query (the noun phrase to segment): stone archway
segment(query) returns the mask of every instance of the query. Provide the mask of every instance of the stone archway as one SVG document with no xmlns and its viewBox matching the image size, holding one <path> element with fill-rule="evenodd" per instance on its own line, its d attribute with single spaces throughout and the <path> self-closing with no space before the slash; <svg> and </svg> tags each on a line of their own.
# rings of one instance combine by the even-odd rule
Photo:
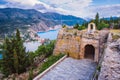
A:
<svg viewBox="0 0 120 80">
<path fill-rule="evenodd" d="M 93 30 L 93 24 L 90 25 L 91 30 Z"/>
<path fill-rule="evenodd" d="M 87 29 L 88 33 L 93 33 L 96 29 L 96 25 L 93 23 L 89 23 L 88 26 L 88 31 Z"/>
<path fill-rule="evenodd" d="M 85 47 L 84 54 L 84 58 L 90 59 L 94 60 L 95 54 L 95 50 L 94 46 L 90 45 L 86 45 Z"/>
</svg>

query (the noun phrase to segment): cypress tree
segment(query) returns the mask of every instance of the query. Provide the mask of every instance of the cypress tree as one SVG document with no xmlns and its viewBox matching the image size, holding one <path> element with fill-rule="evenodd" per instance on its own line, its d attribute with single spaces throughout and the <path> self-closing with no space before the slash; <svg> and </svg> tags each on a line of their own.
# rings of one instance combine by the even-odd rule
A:
<svg viewBox="0 0 120 80">
<path fill-rule="evenodd" d="M 99 21 L 99 13 L 97 13 L 95 17 L 95 23 L 98 29 Z"/>
<path fill-rule="evenodd" d="M 14 65 L 15 71 L 17 74 L 19 69 L 18 68 L 19 65 L 17 53 L 15 49 L 14 50 L 14 57 L 13 55 L 14 61 Z"/>
<path fill-rule="evenodd" d="M 74 29 L 78 29 L 79 25 L 77 22 L 74 26 Z"/>
<path fill-rule="evenodd" d="M 13 56 L 9 53 L 11 53 L 11 51 L 10 47 L 11 49 L 10 45 L 11 47 L 10 42 L 8 38 L 6 38 L 3 46 L 3 54 L 2 52 L 3 57 L 1 66 L 2 68 L 2 72 L 6 75 L 7 75 L 11 74 L 12 70 L 11 71 L 11 66 L 10 65 L 12 62 L 11 56 Z"/>
<path fill-rule="evenodd" d="M 114 21 L 112 15 L 110 18 L 110 23 L 112 23 Z"/>
<path fill-rule="evenodd" d="M 2 69 L 3 72 L 6 76 L 13 73 L 18 73 L 18 74 L 26 71 L 26 69 L 29 65 L 29 59 L 28 52 L 25 51 L 25 47 L 23 46 L 23 42 L 20 36 L 20 33 L 18 29 L 17 28 L 16 36 L 13 36 L 15 37 L 8 39 L 10 38 L 6 38 L 4 43 L 3 52 L 4 50 L 3 54 L 2 65 L 3 71 Z"/>
</svg>

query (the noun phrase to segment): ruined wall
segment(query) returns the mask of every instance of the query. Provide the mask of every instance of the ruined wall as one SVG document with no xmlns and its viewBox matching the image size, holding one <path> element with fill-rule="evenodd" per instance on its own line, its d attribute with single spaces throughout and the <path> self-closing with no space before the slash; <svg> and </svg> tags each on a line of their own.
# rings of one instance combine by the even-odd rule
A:
<svg viewBox="0 0 120 80">
<path fill-rule="evenodd" d="M 100 57 L 101 56 L 104 49 L 104 44 L 106 43 L 108 34 L 109 32 L 105 30 L 100 31 L 96 30 L 96 31 L 94 30 L 93 32 L 88 30 L 84 30 L 80 31 L 76 29 L 68 28 L 62 28 L 59 32 L 57 39 L 56 46 L 55 44 L 54 54 L 65 53 L 69 55 L 69 56 L 74 58 L 81 59 L 85 57 L 84 54 L 85 56 L 85 46 L 87 45 L 91 45 L 95 48 L 94 61 L 97 62 L 99 61 Z"/>
<path fill-rule="evenodd" d="M 98 80 L 120 80 L 120 37 L 119 35 L 118 39 L 115 40 L 110 38 L 113 37 L 110 32 L 110 36 L 109 34 L 107 45 L 104 52 L 104 56 L 102 62 L 101 66 L 100 64 L 101 67 L 100 71 L 100 75 L 98 76 Z"/>
<path fill-rule="evenodd" d="M 77 59 L 79 58 L 80 46 L 81 39 L 80 35 L 76 35 L 79 34 L 77 32 L 79 31 L 73 30 L 74 31 L 70 30 L 67 31 L 67 29 L 61 29 L 59 32 L 57 40 L 54 51 L 54 54 L 65 53 L 74 58 L 78 58 Z M 73 32 L 70 32 L 71 31 Z"/>
</svg>

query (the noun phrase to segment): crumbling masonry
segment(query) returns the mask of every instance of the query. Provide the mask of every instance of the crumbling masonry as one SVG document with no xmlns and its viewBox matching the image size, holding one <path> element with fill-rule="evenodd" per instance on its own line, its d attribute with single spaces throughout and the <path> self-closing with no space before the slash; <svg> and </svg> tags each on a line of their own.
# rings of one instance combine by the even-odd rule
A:
<svg viewBox="0 0 120 80">
<path fill-rule="evenodd" d="M 96 30 L 96 27 L 94 23 L 90 23 L 89 25 L 88 23 L 88 29 L 79 31 L 79 30 L 71 28 L 62 28 L 59 32 L 56 43 L 54 51 L 55 56 L 56 55 L 61 53 L 65 53 L 67 54 L 71 57 L 78 59 L 89 58 L 95 61 L 96 62 L 98 62 L 100 58 L 104 47 L 104 43 L 106 43 L 108 34 L 109 32 L 105 30 L 100 30 L 102 31 Z"/>
</svg>

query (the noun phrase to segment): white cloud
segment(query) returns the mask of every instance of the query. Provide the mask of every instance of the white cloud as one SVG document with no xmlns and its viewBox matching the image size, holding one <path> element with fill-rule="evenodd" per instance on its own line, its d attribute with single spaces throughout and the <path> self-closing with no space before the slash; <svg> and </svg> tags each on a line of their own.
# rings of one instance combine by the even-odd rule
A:
<svg viewBox="0 0 120 80">
<path fill-rule="evenodd" d="M 97 12 L 99 12 L 101 17 L 116 16 L 120 16 L 120 4 L 116 5 L 108 5 L 98 6 L 92 5 L 93 0 L 59 0 L 61 1 L 55 0 L 5 0 L 7 3 L 4 5 L 0 5 L 0 8 L 10 7 L 13 8 L 31 9 L 35 9 L 41 12 L 57 12 L 63 14 L 72 15 L 80 17 L 90 17 L 90 18 L 92 17 L 93 18 Z"/>
<path fill-rule="evenodd" d="M 62 13 L 64 14 L 75 15 L 81 17 L 83 17 L 87 15 L 89 11 L 90 14 L 90 12 L 88 8 L 91 4 L 92 2 L 92 0 L 60 0 L 62 1 L 54 0 L 43 0 L 45 1 L 41 0 L 42 1 L 49 4 L 49 5 L 55 9 L 61 10 L 59 9 L 61 9 L 65 11 L 65 12 Z"/>
<path fill-rule="evenodd" d="M 4 5 L 0 5 L 0 8 L 6 8 L 6 6 Z"/>
<path fill-rule="evenodd" d="M 35 9 L 42 12 L 59 12 L 57 13 L 65 14 L 74 15 L 82 17 L 86 15 L 87 14 L 89 10 L 87 10 L 87 8 L 90 4 L 92 1 L 93 0 L 60 0 L 62 1 L 54 0 L 39 0 L 41 1 L 37 0 L 23 0 L 25 1 L 21 0 L 5 0 L 9 3 L 6 4 L 7 7 L 11 7 L 14 8 L 12 7 L 18 8 L 29 9 L 33 8 L 31 9 Z"/>
<path fill-rule="evenodd" d="M 5 0 L 8 2 L 13 3 L 17 3 L 23 5 L 29 6 L 33 6 L 38 3 L 39 3 L 39 0 Z"/>
<path fill-rule="evenodd" d="M 100 17 L 105 17 L 116 16 L 120 16 L 120 4 L 115 4 L 117 5 L 107 5 L 95 7 L 92 7 L 92 12 L 98 13 L 97 12 L 100 14 Z M 95 14 L 94 13 L 94 15 L 95 15 Z"/>
</svg>

